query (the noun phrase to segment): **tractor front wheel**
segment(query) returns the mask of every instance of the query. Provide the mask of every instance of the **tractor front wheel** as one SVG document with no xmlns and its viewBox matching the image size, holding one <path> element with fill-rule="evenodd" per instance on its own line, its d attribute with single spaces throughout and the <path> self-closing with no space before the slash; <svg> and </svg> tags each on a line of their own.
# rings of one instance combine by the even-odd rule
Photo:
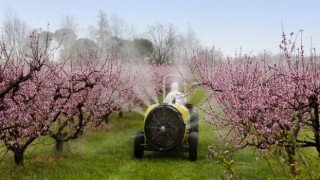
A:
<svg viewBox="0 0 320 180">
<path fill-rule="evenodd" d="M 189 160 L 191 161 L 195 161 L 197 160 L 198 152 L 198 133 L 196 132 L 191 132 L 189 135 L 188 141 L 189 145 Z"/>
<path fill-rule="evenodd" d="M 144 144 L 144 136 L 143 132 L 139 131 L 138 131 L 135 136 L 134 141 L 134 156 L 137 158 L 142 158 L 144 153 L 144 149 L 142 145 Z"/>
</svg>

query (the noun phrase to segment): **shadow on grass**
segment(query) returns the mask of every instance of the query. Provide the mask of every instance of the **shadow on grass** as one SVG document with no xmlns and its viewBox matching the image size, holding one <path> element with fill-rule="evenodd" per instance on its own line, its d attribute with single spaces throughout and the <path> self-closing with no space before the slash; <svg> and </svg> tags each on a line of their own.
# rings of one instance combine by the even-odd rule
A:
<svg viewBox="0 0 320 180">
<path fill-rule="evenodd" d="M 189 161 L 188 157 L 189 155 L 189 153 L 187 152 L 172 151 L 168 152 L 150 151 L 145 151 L 144 154 L 143 159 L 150 160 L 174 160 L 172 161 L 179 160 L 184 160 Z"/>
</svg>

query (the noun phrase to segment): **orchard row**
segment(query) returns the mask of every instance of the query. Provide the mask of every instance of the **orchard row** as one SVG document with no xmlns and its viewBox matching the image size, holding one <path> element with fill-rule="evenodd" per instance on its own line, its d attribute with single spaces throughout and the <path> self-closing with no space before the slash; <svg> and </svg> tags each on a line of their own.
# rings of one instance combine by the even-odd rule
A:
<svg viewBox="0 0 320 180">
<path fill-rule="evenodd" d="M 81 54 L 76 58 L 57 61 L 53 61 L 53 57 L 56 49 L 50 49 L 49 42 L 45 46 L 39 42 L 39 35 L 34 34 L 30 36 L 30 51 L 26 52 L 21 52 L 18 56 L 10 54 L 10 50 L 3 41 L 0 46 L 1 50 L 0 58 L 0 139 L 3 144 L 8 150 L 13 152 L 14 158 L 16 164 L 23 164 L 23 156 L 25 151 L 32 142 L 41 136 L 50 136 L 56 141 L 56 151 L 62 151 L 64 142 L 74 139 L 79 137 L 87 126 L 93 124 L 97 126 L 106 121 L 110 113 L 124 109 L 139 107 L 144 103 L 149 101 L 161 91 L 163 76 L 175 68 L 173 67 L 158 67 L 146 65 L 135 65 L 121 59 L 115 59 L 111 55 L 104 59 L 100 59 L 90 53 L 86 54 Z"/>
<path fill-rule="evenodd" d="M 223 59 L 215 59 L 207 54 L 199 54 L 190 61 L 190 67 L 197 80 L 200 85 L 207 87 L 208 91 L 207 96 L 207 108 L 203 109 L 209 116 L 208 122 L 216 127 L 216 131 L 220 142 L 225 148 L 221 149 L 218 145 L 211 146 L 210 149 L 215 156 L 230 154 L 237 150 L 250 146 L 259 149 L 262 156 L 267 155 L 271 155 L 278 158 L 280 162 L 285 162 L 291 170 L 292 175 L 296 173 L 303 167 L 310 170 L 312 177 L 319 177 L 320 174 L 310 168 L 310 164 L 313 160 L 319 169 L 316 155 L 311 162 L 306 161 L 305 157 L 297 153 L 307 147 L 314 148 L 319 157 L 320 154 L 320 129 L 319 110 L 320 88 L 320 66 L 319 57 L 314 49 L 309 57 L 305 57 L 304 49 L 302 44 L 298 46 L 294 40 L 294 32 L 288 37 L 283 33 L 280 46 L 282 53 L 278 59 L 269 59 L 266 57 L 259 59 L 254 59 L 247 55 L 239 55 L 235 58 Z"/>
</svg>

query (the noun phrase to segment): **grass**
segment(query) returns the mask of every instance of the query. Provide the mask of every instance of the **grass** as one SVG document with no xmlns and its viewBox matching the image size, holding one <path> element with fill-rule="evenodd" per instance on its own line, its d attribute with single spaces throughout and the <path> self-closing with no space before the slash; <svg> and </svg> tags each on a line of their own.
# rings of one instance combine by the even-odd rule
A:
<svg viewBox="0 0 320 180">
<path fill-rule="evenodd" d="M 145 152 L 143 159 L 135 159 L 133 156 L 133 138 L 136 131 L 143 129 L 143 116 L 135 113 L 124 113 L 123 119 L 119 119 L 117 115 L 110 116 L 110 124 L 111 128 L 107 128 L 97 131 L 92 130 L 87 132 L 80 138 L 70 142 L 65 145 L 63 154 L 59 155 L 54 154 L 54 143 L 52 139 L 48 138 L 43 138 L 30 147 L 25 154 L 25 164 L 21 168 L 15 165 L 11 154 L 0 162 L 0 179 L 122 179 L 226 179 L 225 168 L 222 163 L 218 163 L 220 160 L 210 156 L 207 146 L 213 143 L 218 144 L 214 133 L 211 126 L 204 122 L 200 118 L 199 149 L 199 156 L 197 162 L 190 162 L 188 159 L 188 153 L 177 152 L 173 153 Z M 237 152 L 232 157 L 235 161 L 233 168 L 238 175 L 245 179 L 260 179 L 275 178 L 286 179 L 286 175 L 279 173 L 274 175 L 265 160 L 257 162 L 255 159 L 259 154 L 253 149 L 248 148 Z M 199 89 L 189 97 L 193 103 L 200 103 L 204 97 L 204 89 Z"/>
<path fill-rule="evenodd" d="M 105 132 L 88 133 L 81 138 L 67 144 L 64 154 L 57 156 L 53 153 L 53 145 L 41 146 L 37 149 L 31 148 L 26 152 L 25 159 L 25 165 L 22 167 L 15 166 L 10 156 L 0 164 L 0 175 L 1 179 L 41 179 L 45 178 L 52 179 L 102 179 L 161 179 L 165 178 L 172 179 L 197 178 L 208 179 L 214 175 L 213 166 L 206 158 L 207 153 L 207 145 L 212 141 L 208 138 L 200 138 L 200 160 L 194 163 L 188 161 L 188 153 L 175 153 L 163 154 L 155 152 L 145 152 L 144 159 L 138 160 L 133 157 L 133 138 L 135 131 L 142 128 L 143 118 L 140 116 L 131 117 L 127 115 L 126 120 L 112 121 L 113 127 L 111 131 Z M 209 173 L 198 174 L 202 171 L 213 172 Z M 200 131 L 206 132 L 203 125 Z M 45 143 L 54 143 L 49 140 Z M 224 172 L 221 167 L 219 172 Z M 137 120 L 127 120 L 133 118 Z"/>
<path fill-rule="evenodd" d="M 207 146 L 213 142 L 213 138 L 211 128 L 202 121 L 200 125 L 199 152 L 199 160 L 191 163 L 188 159 L 188 153 L 176 152 L 178 153 L 171 153 L 145 152 L 145 156 L 141 160 L 133 158 L 133 136 L 137 130 L 142 129 L 143 121 L 142 116 L 125 114 L 125 119 L 121 120 L 111 120 L 113 126 L 112 130 L 105 132 L 89 132 L 79 139 L 66 144 L 63 155 L 55 155 L 53 149 L 53 142 L 50 138 L 45 142 L 49 145 L 41 145 L 36 148 L 32 147 L 25 153 L 25 164 L 22 168 L 14 165 L 11 155 L 0 164 L 0 179 L 102 179 L 210 179 L 214 178 L 225 177 L 224 168 L 211 159 L 207 158 L 209 153 Z M 249 168 L 251 162 L 247 165 Z"/>
</svg>

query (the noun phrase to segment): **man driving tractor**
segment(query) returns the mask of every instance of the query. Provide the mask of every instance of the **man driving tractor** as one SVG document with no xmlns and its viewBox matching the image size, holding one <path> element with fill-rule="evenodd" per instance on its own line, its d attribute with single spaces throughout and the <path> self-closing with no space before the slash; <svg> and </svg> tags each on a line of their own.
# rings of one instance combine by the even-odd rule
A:
<svg viewBox="0 0 320 180">
<path fill-rule="evenodd" d="M 173 82 L 171 85 L 171 89 L 169 94 L 168 92 L 168 94 L 165 98 L 163 102 L 165 103 L 172 104 L 180 104 L 185 105 L 187 102 L 185 95 L 183 93 L 179 92 L 179 84 L 177 82 Z"/>
<path fill-rule="evenodd" d="M 192 104 L 188 103 L 185 94 L 179 91 L 179 85 L 176 81 L 172 83 L 170 92 L 165 96 L 165 77 L 164 80 L 164 88 L 163 92 L 164 98 L 163 103 L 159 103 L 151 105 L 148 107 L 145 113 L 143 131 L 137 131 L 134 140 L 134 156 L 137 158 L 142 158 L 145 150 L 165 152 L 170 151 L 178 151 L 189 152 L 189 159 L 193 161 L 197 160 L 198 148 L 198 114 L 196 108 L 194 108 Z"/>
</svg>

